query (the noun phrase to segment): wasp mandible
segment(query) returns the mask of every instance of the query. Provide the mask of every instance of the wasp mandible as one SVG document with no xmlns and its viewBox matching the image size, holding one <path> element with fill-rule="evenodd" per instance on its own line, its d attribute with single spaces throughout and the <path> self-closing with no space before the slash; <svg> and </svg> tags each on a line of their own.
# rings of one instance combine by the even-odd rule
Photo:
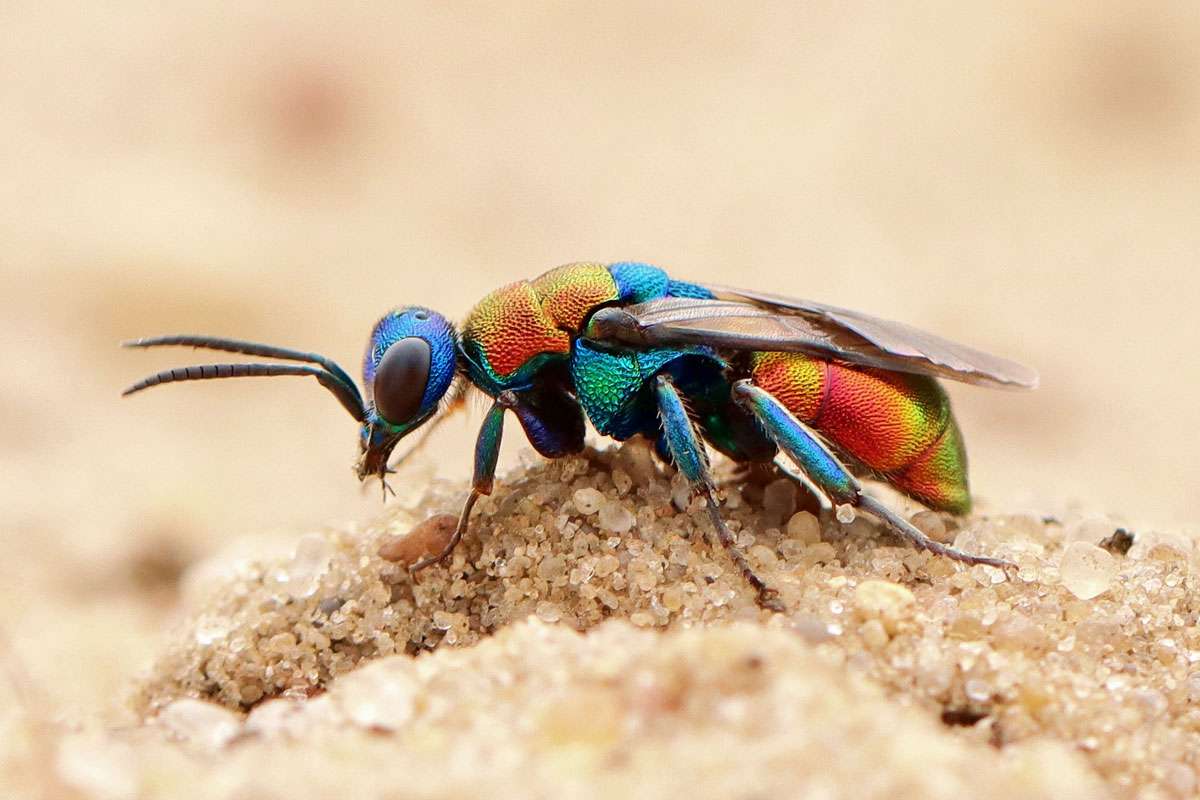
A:
<svg viewBox="0 0 1200 800">
<path fill-rule="evenodd" d="M 399 441 L 433 420 L 470 384 L 493 399 L 476 438 L 473 485 L 445 551 L 413 564 L 414 571 L 445 560 L 463 536 L 478 497 L 491 493 L 506 413 L 513 412 L 535 450 L 549 459 L 577 453 L 584 448 L 585 419 L 601 434 L 619 440 L 647 436 L 663 460 L 674 464 L 704 501 L 716 535 L 765 608 L 780 609 L 776 594 L 752 569 L 722 518 L 708 459 L 709 447 L 740 463 L 773 463 L 823 496 L 826 504 L 863 510 L 918 547 L 964 563 L 1012 567 L 1002 559 L 967 553 L 933 540 L 863 490 L 855 474 L 871 474 L 933 510 L 962 514 L 970 509 L 964 442 L 938 377 L 993 387 L 1035 388 L 1038 376 L 1030 369 L 898 323 L 815 302 L 672 279 L 664 270 L 644 263 L 572 263 L 498 289 L 480 300 L 459 329 L 434 310 L 418 306 L 399 307 L 379 319 L 371 333 L 363 365 L 364 394 L 340 365 L 315 353 L 210 336 L 174 335 L 128 341 L 130 347 L 181 345 L 300 363 L 242 363 L 193 366 L 159 372 L 127 388 L 125 395 L 170 382 L 254 376 L 311 375 L 361 424 L 357 477 L 386 479 L 391 454 Z"/>
</svg>

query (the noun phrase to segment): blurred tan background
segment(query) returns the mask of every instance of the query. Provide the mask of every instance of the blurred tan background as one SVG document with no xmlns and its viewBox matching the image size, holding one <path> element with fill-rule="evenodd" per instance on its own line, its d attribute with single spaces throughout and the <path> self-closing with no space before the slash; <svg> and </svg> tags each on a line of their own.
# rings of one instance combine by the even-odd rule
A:
<svg viewBox="0 0 1200 800">
<path fill-rule="evenodd" d="M 1196 3 L 992 4 L 789 4 L 775 8 L 720 4 L 505 4 L 488 7 L 398 4 L 129 3 L 121 7 L 13 0 L 0 9 L 0 474 L 0 594 L 7 610 L 1 627 L 33 675 L 84 676 L 55 687 L 68 708 L 105 703 L 152 650 L 182 565 L 240 536 L 268 529 L 290 537 L 307 527 L 378 513 L 378 487 L 362 493 L 350 472 L 357 442 L 353 422 L 309 380 L 242 381 L 171 387 L 122 401 L 119 389 L 155 369 L 207 360 L 188 351 L 121 352 L 119 340 L 164 332 L 208 332 L 319 350 L 355 372 L 375 317 L 395 304 L 426 303 L 457 319 L 489 288 L 572 260 L 646 259 L 682 276 L 806 296 L 899 319 L 1039 367 L 1044 388 L 1028 395 L 952 387 L 970 451 L 974 492 L 993 506 L 1057 509 L 1070 502 L 1146 524 L 1187 528 L 1197 522 L 1200 276 L 1200 7 Z M 449 424 L 403 481 L 466 473 L 475 416 Z"/>
</svg>

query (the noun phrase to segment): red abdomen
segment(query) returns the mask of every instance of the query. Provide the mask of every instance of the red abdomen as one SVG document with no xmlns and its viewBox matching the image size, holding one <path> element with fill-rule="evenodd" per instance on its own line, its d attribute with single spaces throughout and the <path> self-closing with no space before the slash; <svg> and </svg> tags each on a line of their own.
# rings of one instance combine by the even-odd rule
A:
<svg viewBox="0 0 1200 800">
<path fill-rule="evenodd" d="M 779 399 L 796 417 L 822 434 L 834 447 L 874 471 L 898 489 L 935 509 L 964 514 L 970 507 L 965 450 L 944 389 L 931 377 L 849 365 L 792 353 L 759 352 L 751 356 L 752 381 Z"/>
</svg>

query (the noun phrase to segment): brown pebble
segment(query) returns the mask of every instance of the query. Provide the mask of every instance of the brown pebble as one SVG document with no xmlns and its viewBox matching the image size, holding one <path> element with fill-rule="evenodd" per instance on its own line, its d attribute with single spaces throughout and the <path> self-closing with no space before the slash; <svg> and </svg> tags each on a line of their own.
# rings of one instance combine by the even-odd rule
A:
<svg viewBox="0 0 1200 800">
<path fill-rule="evenodd" d="M 435 514 L 414 527 L 408 534 L 393 536 L 386 540 L 378 549 L 378 555 L 385 560 L 401 563 L 409 567 L 423 556 L 440 554 L 449 541 L 458 523 L 457 516 L 450 514 Z"/>
<path fill-rule="evenodd" d="M 1115 555 L 1125 556 L 1131 548 L 1134 542 L 1134 534 L 1123 528 L 1117 528 L 1114 533 L 1099 542 L 1098 546 L 1106 550 Z"/>
</svg>

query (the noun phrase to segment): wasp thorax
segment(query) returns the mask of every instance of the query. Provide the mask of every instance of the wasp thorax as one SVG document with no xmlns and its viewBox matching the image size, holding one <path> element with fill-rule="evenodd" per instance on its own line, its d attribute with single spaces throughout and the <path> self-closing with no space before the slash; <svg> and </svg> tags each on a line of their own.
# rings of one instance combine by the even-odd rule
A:
<svg viewBox="0 0 1200 800">
<path fill-rule="evenodd" d="M 393 343 L 383 355 L 376 369 L 372 390 L 375 408 L 378 414 L 385 420 L 396 425 L 410 421 L 420 410 L 429 376 L 431 361 L 431 347 L 423 338 L 413 336 L 401 339 Z"/>
</svg>

